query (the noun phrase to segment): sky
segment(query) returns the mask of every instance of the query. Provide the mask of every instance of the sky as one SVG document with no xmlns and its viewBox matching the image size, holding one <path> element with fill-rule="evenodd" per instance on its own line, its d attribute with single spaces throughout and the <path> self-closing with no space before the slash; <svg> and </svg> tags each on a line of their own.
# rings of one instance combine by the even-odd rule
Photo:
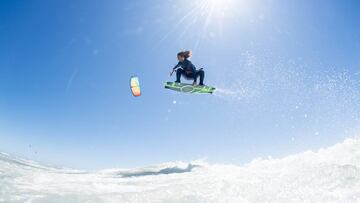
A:
<svg viewBox="0 0 360 203">
<path fill-rule="evenodd" d="M 359 130 L 360 106 L 359 86 L 360 82 L 360 3 L 354 0 L 334 1 L 237 0 L 186 0 L 120 1 L 80 0 L 48 1 L 2 0 L 0 7 L 0 151 L 10 153 L 51 164 L 83 169 L 122 168 L 135 167 L 178 160 L 187 161 L 203 159 L 211 163 L 242 164 L 258 157 L 282 157 L 289 154 L 330 145 L 349 137 L 357 136 Z M 199 68 L 204 68 L 206 74 L 205 83 L 218 89 L 214 95 L 183 94 L 164 89 L 164 82 L 176 80 L 169 77 L 169 70 L 177 63 L 176 54 L 183 50 L 193 50 L 193 56 L 190 60 Z M 142 90 L 142 97 L 132 97 L 129 80 L 132 75 L 138 75 Z"/>
</svg>

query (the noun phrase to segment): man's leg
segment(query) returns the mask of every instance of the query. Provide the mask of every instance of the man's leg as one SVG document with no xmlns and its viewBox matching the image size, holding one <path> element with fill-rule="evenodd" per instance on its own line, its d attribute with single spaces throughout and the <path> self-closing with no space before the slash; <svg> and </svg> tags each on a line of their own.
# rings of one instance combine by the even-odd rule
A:
<svg viewBox="0 0 360 203">
<path fill-rule="evenodd" d="M 205 72 L 202 70 L 198 70 L 196 73 L 195 80 L 196 82 L 197 77 L 200 77 L 200 81 L 199 85 L 204 85 L 203 82 L 204 82 Z"/>
<path fill-rule="evenodd" d="M 181 81 L 180 80 L 181 76 L 184 72 L 183 69 L 180 68 L 176 70 L 176 81 L 174 82 L 180 83 Z"/>
</svg>

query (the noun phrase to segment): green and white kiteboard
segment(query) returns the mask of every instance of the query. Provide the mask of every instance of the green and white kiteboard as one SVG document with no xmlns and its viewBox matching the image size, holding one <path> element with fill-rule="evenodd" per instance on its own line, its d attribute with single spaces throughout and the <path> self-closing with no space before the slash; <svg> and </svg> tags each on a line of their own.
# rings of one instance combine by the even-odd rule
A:
<svg viewBox="0 0 360 203">
<path fill-rule="evenodd" d="M 181 83 L 170 82 L 166 82 L 165 84 L 165 88 L 179 92 L 188 93 L 198 93 L 203 94 L 207 93 L 212 94 L 216 89 L 217 88 L 206 86 L 202 86 L 189 84 Z"/>
</svg>

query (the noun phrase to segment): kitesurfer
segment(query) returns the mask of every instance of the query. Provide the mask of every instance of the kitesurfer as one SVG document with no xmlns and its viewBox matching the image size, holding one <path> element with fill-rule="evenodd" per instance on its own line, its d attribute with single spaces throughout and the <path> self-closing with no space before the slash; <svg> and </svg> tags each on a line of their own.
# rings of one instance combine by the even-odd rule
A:
<svg viewBox="0 0 360 203">
<path fill-rule="evenodd" d="M 182 51 L 177 54 L 178 64 L 173 68 L 173 72 L 176 71 L 176 83 L 181 83 L 180 79 L 182 75 L 183 76 L 187 79 L 189 80 L 193 80 L 193 85 L 197 85 L 197 78 L 201 77 L 200 78 L 200 82 L 199 85 L 202 86 L 204 85 L 204 81 L 205 73 L 202 68 L 198 70 L 196 70 L 196 68 L 188 58 L 192 57 L 192 52 L 190 51 Z"/>
</svg>

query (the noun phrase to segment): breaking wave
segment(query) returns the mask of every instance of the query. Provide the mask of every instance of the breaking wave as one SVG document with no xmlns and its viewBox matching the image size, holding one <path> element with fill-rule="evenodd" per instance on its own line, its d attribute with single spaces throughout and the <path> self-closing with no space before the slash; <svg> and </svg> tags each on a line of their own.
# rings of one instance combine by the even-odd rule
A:
<svg viewBox="0 0 360 203">
<path fill-rule="evenodd" d="M 131 202 L 137 203 L 150 202 L 231 202 L 360 202 L 360 139 L 348 139 L 343 142 L 325 149 L 321 149 L 316 152 L 309 151 L 279 159 L 256 159 L 249 163 L 242 166 L 214 164 L 207 164 L 203 162 L 186 163 L 182 162 L 166 163 L 155 166 L 133 169 L 110 169 L 91 172 L 47 166 L 0 152 L 0 202 L 27 202 L 31 203 L 54 202 Z"/>
</svg>

